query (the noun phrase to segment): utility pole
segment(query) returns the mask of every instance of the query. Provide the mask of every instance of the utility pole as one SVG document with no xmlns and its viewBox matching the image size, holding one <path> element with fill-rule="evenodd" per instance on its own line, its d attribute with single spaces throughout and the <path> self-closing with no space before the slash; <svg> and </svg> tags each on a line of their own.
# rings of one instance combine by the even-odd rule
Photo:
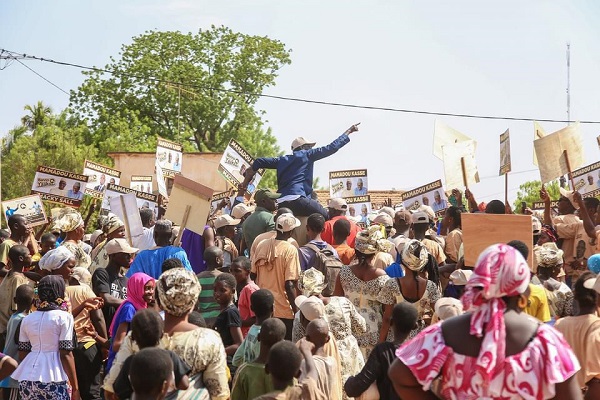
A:
<svg viewBox="0 0 600 400">
<path fill-rule="evenodd" d="M 567 42 L 566 46 L 567 50 L 566 49 L 567 63 L 567 87 L 566 91 L 567 95 L 567 116 L 568 124 L 570 125 L 571 120 L 570 113 L 570 43 Z"/>
</svg>

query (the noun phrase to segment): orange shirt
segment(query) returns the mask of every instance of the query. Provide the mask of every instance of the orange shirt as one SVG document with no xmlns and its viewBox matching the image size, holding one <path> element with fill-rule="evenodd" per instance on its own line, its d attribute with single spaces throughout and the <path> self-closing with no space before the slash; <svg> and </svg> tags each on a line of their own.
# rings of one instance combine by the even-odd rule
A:
<svg viewBox="0 0 600 400">
<path fill-rule="evenodd" d="M 350 264 L 353 260 L 355 256 L 355 249 L 349 246 L 348 244 L 344 243 L 345 244 L 336 245 L 332 245 L 332 246 L 337 252 L 340 259 L 344 264 L 345 265 L 350 265 Z"/>
</svg>

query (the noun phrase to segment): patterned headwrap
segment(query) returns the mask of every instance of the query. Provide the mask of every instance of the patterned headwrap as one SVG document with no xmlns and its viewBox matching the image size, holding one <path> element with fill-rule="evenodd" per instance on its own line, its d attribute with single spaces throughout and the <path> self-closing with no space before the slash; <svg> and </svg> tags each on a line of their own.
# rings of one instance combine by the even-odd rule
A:
<svg viewBox="0 0 600 400">
<path fill-rule="evenodd" d="M 542 227 L 541 232 L 544 233 L 550 238 L 551 242 L 557 243 L 558 239 L 558 235 L 555 229 L 550 225 L 543 224 Z"/>
<path fill-rule="evenodd" d="M 506 304 L 502 298 L 508 296 L 515 296 L 523 293 L 527 290 L 531 274 L 527 262 L 517 250 L 505 244 L 496 244 L 485 249 L 478 259 L 473 273 L 466 286 L 464 294 L 461 299 L 465 312 L 471 312 L 470 334 L 483 338 L 479 354 L 474 367 L 482 376 L 488 383 L 503 365 L 505 357 L 506 335 L 504 319 Z"/>
<path fill-rule="evenodd" d="M 385 239 L 385 235 L 382 233 L 379 225 L 372 225 L 367 229 L 360 232 L 356 235 L 355 242 L 355 250 L 367 255 L 374 254 L 378 252 L 387 252 L 392 249 L 393 245 L 389 240 Z"/>
<path fill-rule="evenodd" d="M 325 287 L 326 287 L 324 274 L 314 268 L 310 268 L 300 274 L 300 278 L 298 281 L 298 287 L 302 292 L 303 295 L 309 297 L 315 295 L 320 295 Z"/>
<path fill-rule="evenodd" d="M 108 235 L 109 234 L 112 233 L 118 229 L 124 226 L 124 223 L 117 216 L 113 214 L 109 214 L 108 218 L 104 226 L 104 229 Z"/>
<path fill-rule="evenodd" d="M 144 295 L 144 288 L 149 281 L 154 281 L 154 278 L 142 272 L 138 272 L 133 274 L 127 281 L 127 298 L 119 307 L 116 311 L 109 329 L 110 334 L 114 337 L 117 328 L 115 324 L 118 319 L 118 316 L 121 310 L 126 303 L 133 305 L 136 311 L 138 310 L 147 308 L 147 304 L 143 297 Z"/>
<path fill-rule="evenodd" d="M 195 274 L 183 268 L 174 268 L 163 273 L 160 277 L 157 283 L 157 292 L 161 308 L 167 313 L 177 317 L 181 317 L 187 314 L 194 308 L 201 290 L 201 286 Z"/>
<path fill-rule="evenodd" d="M 65 207 L 67 208 L 62 208 L 55 220 L 54 226 L 59 229 L 63 232 L 70 232 L 76 229 L 85 223 L 80 213 L 74 209 L 69 207 Z"/>
<path fill-rule="evenodd" d="M 49 275 L 42 278 L 39 282 L 37 289 L 37 298 L 35 304 L 37 311 L 68 310 L 68 303 L 65 299 L 65 283 L 63 277 L 56 275 Z"/>
<path fill-rule="evenodd" d="M 535 248 L 535 256 L 538 264 L 538 268 L 553 268 L 559 266 L 563 264 L 563 251 L 559 249 L 554 242 L 549 242 Z"/>
<path fill-rule="evenodd" d="M 74 254 L 64 246 L 60 246 L 56 248 L 49 251 L 39 260 L 38 264 L 41 269 L 49 271 L 53 271 L 58 269 L 62 267 L 64 263 L 68 261 L 71 258 L 75 258 Z"/>
<path fill-rule="evenodd" d="M 406 267 L 413 271 L 419 272 L 424 268 L 428 261 L 428 252 L 426 248 L 422 244 L 419 240 L 412 239 L 405 244 L 402 254 L 401 263 Z"/>
</svg>

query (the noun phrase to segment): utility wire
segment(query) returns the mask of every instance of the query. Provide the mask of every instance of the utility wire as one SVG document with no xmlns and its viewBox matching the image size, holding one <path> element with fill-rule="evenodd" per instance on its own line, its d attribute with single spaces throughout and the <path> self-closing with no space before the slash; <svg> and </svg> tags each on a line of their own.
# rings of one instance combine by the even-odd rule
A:
<svg viewBox="0 0 600 400">
<path fill-rule="evenodd" d="M 31 68 L 16 58 L 11 58 L 13 59 L 35 74 L 50 84 L 64 93 L 69 96 L 71 94 L 60 87 Z"/>
<path fill-rule="evenodd" d="M 10 53 L 13 57 L 17 57 L 30 60 L 34 60 L 99 72 L 106 73 L 117 76 L 130 77 L 143 80 L 166 84 L 178 85 L 181 87 L 186 87 L 204 90 L 210 90 L 236 94 L 254 96 L 279 100 L 321 105 L 349 108 L 405 113 L 425 115 L 456 117 L 479 119 L 536 122 L 559 123 L 569 123 L 574 121 L 553 119 L 510 117 L 457 113 L 439 112 L 396 108 L 335 102 L 330 102 L 310 99 L 246 92 L 230 89 L 209 87 L 195 84 L 178 82 L 160 79 L 153 77 L 143 76 L 108 70 L 103 68 L 91 67 L 78 64 L 60 61 L 18 53 L 3 49 L 0 49 L 0 51 Z M 582 120 L 578 123 L 585 124 L 600 124 L 600 121 L 586 120 Z"/>
</svg>

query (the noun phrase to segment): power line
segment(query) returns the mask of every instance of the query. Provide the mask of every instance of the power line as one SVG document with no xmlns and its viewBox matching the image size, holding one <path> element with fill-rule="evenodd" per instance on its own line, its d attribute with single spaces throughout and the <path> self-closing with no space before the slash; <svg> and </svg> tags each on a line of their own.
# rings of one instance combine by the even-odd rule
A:
<svg viewBox="0 0 600 400">
<path fill-rule="evenodd" d="M 177 85 L 181 87 L 186 87 L 204 90 L 210 90 L 236 94 L 254 96 L 279 100 L 338 107 L 394 112 L 425 115 L 454 117 L 478 119 L 514 121 L 558 123 L 569 123 L 573 121 L 563 120 L 539 118 L 511 117 L 441 112 L 418 110 L 355 104 L 325 101 L 301 98 L 239 91 L 231 89 L 217 88 L 188 83 L 177 82 L 151 77 L 131 74 L 78 64 L 60 61 L 18 53 L 3 49 L 0 49 L 3 52 L 9 53 L 14 57 L 30 60 L 34 60 L 99 72 L 106 73 L 117 76 L 129 77 L 159 83 Z M 580 120 L 580 124 L 600 124 L 600 121 L 586 120 Z"/>
<path fill-rule="evenodd" d="M 18 59 L 16 58 L 12 58 L 16 61 L 35 74 L 50 84 L 64 93 L 69 96 L 71 94 L 70 93 L 64 90 L 57 85 L 52 82 L 48 79 L 43 76 L 22 62 Z"/>
</svg>

